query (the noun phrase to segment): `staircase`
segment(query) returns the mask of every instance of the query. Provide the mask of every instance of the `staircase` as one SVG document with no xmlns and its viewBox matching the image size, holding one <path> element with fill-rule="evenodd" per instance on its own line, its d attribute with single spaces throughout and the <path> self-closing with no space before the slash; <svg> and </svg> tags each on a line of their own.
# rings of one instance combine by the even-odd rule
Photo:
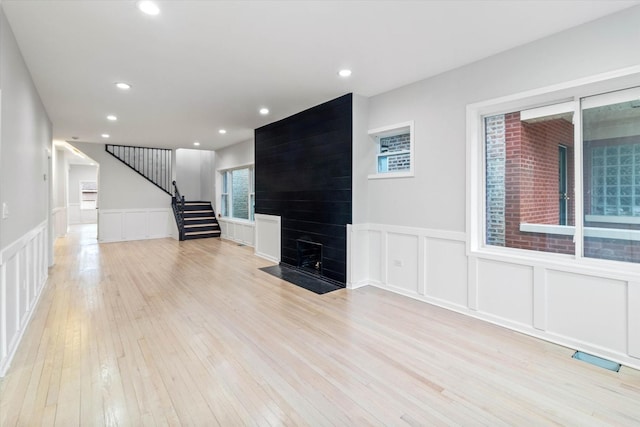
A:
<svg viewBox="0 0 640 427">
<path fill-rule="evenodd" d="M 183 230 L 182 234 L 185 240 L 214 237 L 220 237 L 221 233 L 220 227 L 215 215 L 214 211 L 210 202 L 204 201 L 185 201 L 183 215 Z"/>
<path fill-rule="evenodd" d="M 174 193 L 172 200 L 172 206 L 179 232 L 179 241 L 203 238 L 220 237 L 221 233 L 220 227 L 215 215 L 211 202 L 205 201 L 185 201 L 184 196 L 181 195 L 175 181 L 173 181 Z"/>
</svg>

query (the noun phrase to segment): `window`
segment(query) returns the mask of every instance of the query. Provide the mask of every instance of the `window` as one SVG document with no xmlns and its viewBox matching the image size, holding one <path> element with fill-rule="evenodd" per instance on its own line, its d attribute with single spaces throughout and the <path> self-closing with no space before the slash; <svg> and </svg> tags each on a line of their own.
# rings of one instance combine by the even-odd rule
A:
<svg viewBox="0 0 640 427">
<path fill-rule="evenodd" d="M 84 210 L 97 209 L 97 181 L 82 181 L 79 183 L 80 187 L 80 209 Z"/>
<path fill-rule="evenodd" d="M 226 217 L 254 221 L 254 202 L 255 198 L 254 191 L 254 176 L 253 167 L 247 167 L 230 170 L 221 171 L 222 178 L 221 199 L 221 214 Z"/>
<path fill-rule="evenodd" d="M 486 245 L 570 254 L 574 254 L 573 231 L 562 227 L 574 225 L 573 188 L 573 144 L 574 136 L 573 111 L 563 111 L 573 105 L 555 106 L 488 116 L 484 118 L 485 149 Z"/>
<path fill-rule="evenodd" d="M 376 173 L 368 177 L 370 178 L 387 178 L 413 176 L 414 167 L 413 144 L 414 137 L 413 132 L 413 122 L 408 122 L 402 124 L 394 125 L 372 130 L 368 132 L 376 144 L 376 163 L 375 167 Z"/>
<path fill-rule="evenodd" d="M 583 142 L 584 222 L 585 228 L 583 243 L 585 257 L 634 262 L 640 262 L 640 89 L 633 89 L 584 98 L 582 102 Z"/>
<path fill-rule="evenodd" d="M 474 213 L 482 238 L 472 237 L 471 247 L 500 247 L 570 255 L 577 257 L 640 263 L 640 88 L 581 97 L 575 96 L 571 101 L 483 115 L 478 123 L 482 130 L 481 150 L 470 149 L 471 156 L 483 160 L 481 169 L 472 168 L 471 174 L 481 179 L 484 189 L 471 181 L 470 186 L 483 193 L 476 206 L 483 206 Z"/>
</svg>

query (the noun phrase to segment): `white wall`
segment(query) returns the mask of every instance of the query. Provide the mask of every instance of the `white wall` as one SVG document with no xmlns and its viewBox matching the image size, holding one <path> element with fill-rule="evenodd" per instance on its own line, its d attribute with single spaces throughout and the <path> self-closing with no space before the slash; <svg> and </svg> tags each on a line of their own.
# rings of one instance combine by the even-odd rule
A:
<svg viewBox="0 0 640 427">
<path fill-rule="evenodd" d="M 53 224 L 53 234 L 54 238 L 66 236 L 68 224 L 67 206 L 68 200 L 67 196 L 68 186 L 68 170 L 69 166 L 67 160 L 66 150 L 62 148 L 53 146 L 52 155 L 52 193 L 51 216 Z"/>
<path fill-rule="evenodd" d="M 105 151 L 105 144 L 99 144 L 75 142 L 71 144 L 99 164 L 98 183 L 98 241 L 105 242 L 170 237 L 177 238 L 177 230 L 171 207 L 171 196 L 163 191 L 117 159 Z"/>
<path fill-rule="evenodd" d="M 51 148 L 52 126 L 27 69 L 8 23 L 0 7 L 0 203 L 6 203 L 9 209 L 9 218 L 0 219 L 0 376 L 4 375 L 9 366 L 46 282 L 49 260 L 49 243 L 47 222 L 49 214 L 49 186 L 50 180 L 48 158 Z"/>
<path fill-rule="evenodd" d="M 98 166 L 72 164 L 69 166 L 68 181 L 68 220 L 69 224 L 95 224 L 97 221 L 97 209 L 85 210 L 81 210 L 80 189 L 80 182 L 85 181 L 97 181 L 98 177 Z"/>
<path fill-rule="evenodd" d="M 201 151 L 200 164 L 200 200 L 214 202 L 215 198 L 215 173 L 214 168 L 216 153 L 212 151 Z"/>
<path fill-rule="evenodd" d="M 368 98 L 353 94 L 353 133 L 352 137 L 353 143 L 353 149 L 352 192 L 353 196 L 352 205 L 352 219 L 353 223 L 359 223 L 366 222 L 367 218 L 368 192 L 368 183 L 367 176 L 375 171 L 372 164 L 367 161 L 358 161 L 358 159 L 375 159 L 376 151 L 376 146 L 371 141 L 367 133 L 368 129 L 369 102 Z"/>
<path fill-rule="evenodd" d="M 0 156 L 0 203 L 7 203 L 10 217 L 0 220 L 0 249 L 16 241 L 48 218 L 48 182 L 44 179 L 48 172 L 47 150 L 51 149 L 52 135 L 52 126 L 25 64 L 4 13 L 0 11 L 0 91 L 1 97 Z"/>
<path fill-rule="evenodd" d="M 255 144 L 253 139 L 222 148 L 216 151 L 215 168 L 217 170 L 231 169 L 232 168 L 249 165 L 255 163 Z"/>
<path fill-rule="evenodd" d="M 176 150 L 176 182 L 181 194 L 186 198 L 184 199 L 193 201 L 200 200 L 201 188 L 201 154 L 200 150 L 182 149 Z"/>
<path fill-rule="evenodd" d="M 368 180 L 359 172 L 375 163 L 375 152 L 359 145 L 374 144 L 362 138 L 354 139 L 354 178 L 354 200 L 367 199 L 365 216 L 355 215 L 357 223 L 349 229 L 349 286 L 374 285 L 565 345 L 615 360 L 634 367 L 640 367 L 640 323 L 636 313 L 640 312 L 640 284 L 634 275 L 624 271 L 606 270 L 578 262 L 542 261 L 526 254 L 491 256 L 466 250 L 469 236 L 466 226 L 467 205 L 466 108 L 470 104 L 640 64 L 640 6 L 443 74 L 370 98 L 368 129 L 414 120 L 415 124 L 415 178 Z"/>
<path fill-rule="evenodd" d="M 212 201 L 215 197 L 215 191 L 213 167 L 216 152 L 205 150 L 179 149 L 176 152 L 176 182 L 182 195 L 185 195 L 185 200 L 198 201 Z"/>
</svg>

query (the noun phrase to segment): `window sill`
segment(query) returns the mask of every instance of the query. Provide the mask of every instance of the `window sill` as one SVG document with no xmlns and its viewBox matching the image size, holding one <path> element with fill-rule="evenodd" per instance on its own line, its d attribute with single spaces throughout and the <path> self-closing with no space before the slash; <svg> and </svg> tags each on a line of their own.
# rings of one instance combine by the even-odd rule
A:
<svg viewBox="0 0 640 427">
<path fill-rule="evenodd" d="M 254 225 L 256 221 L 226 217 L 219 217 L 216 219 L 220 222 L 232 223 L 246 225 Z"/>
<path fill-rule="evenodd" d="M 622 224 L 640 224 L 640 217 L 628 216 L 623 216 L 601 215 L 585 215 L 585 220 L 589 222 L 607 223 Z"/>
<path fill-rule="evenodd" d="M 414 177 L 414 172 L 412 171 L 408 171 L 410 172 L 398 172 L 382 173 L 372 174 L 368 175 L 368 179 L 384 179 L 401 178 L 405 178 Z"/>
<path fill-rule="evenodd" d="M 640 241 L 640 230 L 615 229 L 595 227 L 585 227 L 584 231 L 585 237 L 622 240 L 635 241 Z M 544 224 L 532 224 L 522 223 L 520 226 L 520 231 L 526 232 L 546 234 L 563 235 L 573 236 L 575 232 L 575 228 L 572 226 L 564 226 Z"/>
</svg>

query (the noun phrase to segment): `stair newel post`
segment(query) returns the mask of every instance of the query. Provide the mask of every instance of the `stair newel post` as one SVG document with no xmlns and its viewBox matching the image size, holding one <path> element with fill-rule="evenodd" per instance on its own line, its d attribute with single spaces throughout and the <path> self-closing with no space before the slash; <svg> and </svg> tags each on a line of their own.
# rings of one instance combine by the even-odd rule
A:
<svg viewBox="0 0 640 427">
<path fill-rule="evenodd" d="M 181 196 L 180 210 L 181 224 L 182 222 L 181 231 L 181 240 L 184 240 L 184 222 L 185 202 L 185 197 L 183 196 Z"/>
</svg>

